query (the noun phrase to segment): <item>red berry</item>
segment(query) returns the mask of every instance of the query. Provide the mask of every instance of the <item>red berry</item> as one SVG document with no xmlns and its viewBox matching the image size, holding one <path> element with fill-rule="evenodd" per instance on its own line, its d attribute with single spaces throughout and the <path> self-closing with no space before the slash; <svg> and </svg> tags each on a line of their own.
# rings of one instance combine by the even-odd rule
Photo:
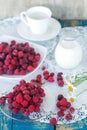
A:
<svg viewBox="0 0 87 130">
<path fill-rule="evenodd" d="M 64 85 L 64 81 L 62 80 L 58 80 L 58 85 L 62 87 Z"/>
<path fill-rule="evenodd" d="M 63 98 L 64 98 L 62 94 L 59 94 L 57 99 L 60 100 Z"/>
<path fill-rule="evenodd" d="M 34 105 L 30 105 L 28 108 L 29 112 L 34 112 L 35 108 Z"/>
<path fill-rule="evenodd" d="M 65 118 L 67 121 L 72 120 L 72 115 L 71 114 L 67 114 L 65 117 Z"/>
<path fill-rule="evenodd" d="M 50 119 L 50 124 L 52 125 L 56 125 L 57 123 L 57 121 L 55 117 L 54 117 Z"/>
<path fill-rule="evenodd" d="M 28 105 L 28 101 L 24 100 L 23 101 L 21 104 L 24 106 L 22 107 L 27 107 Z"/>
<path fill-rule="evenodd" d="M 13 107 L 12 112 L 13 114 L 17 114 L 18 113 L 18 109 L 14 108 Z"/>
<path fill-rule="evenodd" d="M 33 102 L 36 103 L 39 101 L 38 97 L 33 97 Z"/>
<path fill-rule="evenodd" d="M 75 108 L 74 107 L 70 107 L 69 109 L 71 113 L 75 112 Z"/>
<path fill-rule="evenodd" d="M 65 114 L 63 113 L 65 112 L 60 110 L 57 114 L 59 117 L 63 117 Z"/>
<path fill-rule="evenodd" d="M 44 66 L 43 65 L 41 69 L 44 70 L 47 68 Z"/>
<path fill-rule="evenodd" d="M 18 103 L 22 103 L 23 99 L 23 97 L 21 93 L 20 93 L 16 96 L 16 100 Z"/>
<path fill-rule="evenodd" d="M 6 101 L 5 98 L 1 97 L 0 100 L 0 105 L 4 105 Z"/>
<path fill-rule="evenodd" d="M 47 80 L 50 82 L 54 82 L 54 77 L 53 76 L 49 76 Z"/>
<path fill-rule="evenodd" d="M 66 107 L 67 106 L 67 102 L 66 98 L 63 98 L 59 101 L 61 106 L 65 106 Z"/>
<path fill-rule="evenodd" d="M 27 68 L 29 72 L 32 72 L 34 69 L 34 67 L 30 65 L 27 67 Z"/>
<path fill-rule="evenodd" d="M 36 61 L 40 61 L 40 54 L 37 54 L 35 57 Z"/>
<path fill-rule="evenodd" d="M 24 100 L 25 98 L 28 102 L 32 99 L 31 98 L 28 94 L 25 94 L 24 96 Z"/>
</svg>

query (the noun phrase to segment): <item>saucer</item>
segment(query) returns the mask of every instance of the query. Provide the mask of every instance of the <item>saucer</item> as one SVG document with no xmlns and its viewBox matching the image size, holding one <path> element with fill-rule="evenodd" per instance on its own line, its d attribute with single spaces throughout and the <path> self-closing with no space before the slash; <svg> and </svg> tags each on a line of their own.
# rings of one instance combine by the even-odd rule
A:
<svg viewBox="0 0 87 130">
<path fill-rule="evenodd" d="M 18 34 L 22 37 L 29 40 L 36 41 L 42 41 L 51 39 L 58 35 L 61 29 L 61 25 L 60 24 L 56 19 L 52 18 L 51 18 L 49 26 L 46 33 L 40 35 L 34 34 L 32 33 L 29 27 L 28 27 L 23 23 L 22 22 L 18 24 L 17 29 Z"/>
</svg>

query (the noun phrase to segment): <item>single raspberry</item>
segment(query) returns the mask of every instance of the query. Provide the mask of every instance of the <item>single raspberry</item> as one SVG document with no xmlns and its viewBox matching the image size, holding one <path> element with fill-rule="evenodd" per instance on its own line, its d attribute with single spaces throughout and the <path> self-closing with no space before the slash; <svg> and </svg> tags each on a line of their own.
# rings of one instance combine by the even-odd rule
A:
<svg viewBox="0 0 87 130">
<path fill-rule="evenodd" d="M 34 112 L 35 108 L 34 105 L 30 105 L 28 108 L 29 112 Z"/>
<path fill-rule="evenodd" d="M 11 103 L 14 108 L 16 108 L 20 109 L 20 104 L 15 101 L 14 101 Z"/>
<path fill-rule="evenodd" d="M 57 123 L 57 121 L 55 117 L 54 117 L 50 119 L 50 124 L 52 125 L 56 125 Z"/>
<path fill-rule="evenodd" d="M 34 70 L 34 67 L 30 65 L 27 67 L 27 69 L 30 73 L 31 72 Z"/>
<path fill-rule="evenodd" d="M 50 76 L 54 76 L 54 73 L 52 72 L 51 71 Z"/>
<path fill-rule="evenodd" d="M 47 70 L 46 69 L 43 73 L 44 76 L 47 75 L 49 76 L 49 71 Z"/>
<path fill-rule="evenodd" d="M 44 71 L 46 69 L 45 65 L 44 67 L 43 65 L 41 69 Z"/>
<path fill-rule="evenodd" d="M 60 111 L 62 110 L 58 111 L 57 115 L 60 117 L 63 117 L 65 115 L 64 112 L 65 111 Z"/>
<path fill-rule="evenodd" d="M 60 87 L 64 86 L 64 81 L 62 80 L 58 80 L 58 84 Z"/>
<path fill-rule="evenodd" d="M 54 77 L 53 76 L 49 76 L 47 80 L 50 82 L 54 82 Z"/>
<path fill-rule="evenodd" d="M 29 116 L 30 112 L 27 110 L 23 112 L 24 117 L 25 116 Z"/>
<path fill-rule="evenodd" d="M 70 102 L 67 102 L 67 106 L 65 107 L 70 108 L 71 104 Z"/>
<path fill-rule="evenodd" d="M 16 96 L 16 100 L 18 103 L 22 103 L 23 99 L 23 97 L 21 93 L 20 93 Z"/>
<path fill-rule="evenodd" d="M 57 99 L 60 100 L 65 97 L 61 94 L 59 94 Z"/>
<path fill-rule="evenodd" d="M 11 46 L 12 45 L 16 44 L 16 40 L 12 40 L 11 42 Z"/>
<path fill-rule="evenodd" d="M 22 85 L 20 88 L 21 91 L 23 91 L 27 89 L 25 85 Z"/>
<path fill-rule="evenodd" d="M 67 106 L 67 102 L 66 98 L 63 98 L 59 101 L 61 106 L 65 106 L 66 107 Z"/>
<path fill-rule="evenodd" d="M 8 98 L 13 98 L 14 94 L 13 92 L 9 92 L 6 96 Z"/>
<path fill-rule="evenodd" d="M 25 98 L 28 102 L 32 99 L 31 98 L 28 94 L 25 94 L 24 96 L 24 100 Z"/>
<path fill-rule="evenodd" d="M 70 107 L 69 109 L 71 113 L 75 112 L 75 108 L 74 107 Z"/>
<path fill-rule="evenodd" d="M 60 103 L 59 100 L 56 104 L 57 107 L 60 107 Z"/>
<path fill-rule="evenodd" d="M 24 106 L 22 107 L 27 107 L 28 105 L 28 101 L 24 100 L 23 101 L 21 104 Z"/>
<path fill-rule="evenodd" d="M 40 57 L 41 59 L 40 54 L 37 54 L 35 57 L 36 61 L 40 61 Z"/>
<path fill-rule="evenodd" d="M 12 112 L 13 114 L 17 114 L 18 113 L 18 109 L 14 108 L 13 107 Z"/>
<path fill-rule="evenodd" d="M 21 57 L 19 58 L 23 57 L 23 52 L 21 51 L 18 52 L 18 57 Z"/>
<path fill-rule="evenodd" d="M 36 103 L 39 101 L 38 97 L 34 96 L 33 98 L 33 102 Z"/>
<path fill-rule="evenodd" d="M 7 100 L 3 97 L 1 97 L 0 100 L 0 105 L 4 105 L 6 101 Z"/>
<path fill-rule="evenodd" d="M 62 76 L 63 74 L 64 73 L 60 72 L 56 75 L 58 76 Z"/>
<path fill-rule="evenodd" d="M 63 106 L 60 106 L 60 110 L 62 111 L 66 111 L 67 108 Z"/>
<path fill-rule="evenodd" d="M 72 120 L 72 115 L 71 114 L 67 114 L 65 117 L 65 118 L 67 121 Z"/>
<path fill-rule="evenodd" d="M 38 106 L 35 107 L 35 112 L 40 112 L 40 107 Z"/>
</svg>

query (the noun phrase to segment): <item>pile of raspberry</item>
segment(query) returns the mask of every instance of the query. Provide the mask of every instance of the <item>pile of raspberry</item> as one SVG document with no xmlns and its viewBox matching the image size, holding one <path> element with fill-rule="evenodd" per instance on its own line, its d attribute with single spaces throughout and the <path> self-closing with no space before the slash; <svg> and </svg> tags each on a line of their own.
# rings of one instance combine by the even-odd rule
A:
<svg viewBox="0 0 87 130">
<path fill-rule="evenodd" d="M 17 41 L 13 40 L 11 41 L 10 42 L 10 43 L 5 42 L 1 42 L 0 45 L 0 75 L 5 74 L 13 75 L 11 74 L 18 75 L 24 75 L 28 73 L 33 71 L 38 65 L 40 61 L 41 58 L 40 53 L 36 53 L 35 49 L 34 48 L 30 46 L 28 42 L 22 43 L 18 43 Z"/>
<path fill-rule="evenodd" d="M 15 85 L 12 92 L 10 92 L 4 96 L 0 98 L 0 105 L 4 105 L 7 101 L 8 103 L 8 107 L 12 112 L 13 114 L 17 114 L 19 112 L 23 114 L 25 116 L 30 116 L 28 115 L 32 112 L 40 112 L 40 108 L 42 101 L 43 103 L 43 98 L 45 95 L 44 91 L 41 87 L 42 83 L 42 79 L 41 75 L 37 75 L 36 77 L 37 78 L 32 80 L 29 82 L 24 81 L 26 80 L 21 80 L 19 84 Z"/>
</svg>

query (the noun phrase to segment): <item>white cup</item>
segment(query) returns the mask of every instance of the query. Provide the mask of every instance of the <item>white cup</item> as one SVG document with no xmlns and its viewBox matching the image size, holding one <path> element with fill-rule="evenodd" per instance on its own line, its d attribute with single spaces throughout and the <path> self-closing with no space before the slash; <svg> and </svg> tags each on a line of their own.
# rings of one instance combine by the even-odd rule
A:
<svg viewBox="0 0 87 130">
<path fill-rule="evenodd" d="M 32 33 L 37 34 L 43 34 L 47 31 L 49 24 L 49 23 L 52 13 L 50 9 L 46 7 L 42 6 L 37 6 L 33 7 L 28 10 L 24 12 L 21 12 L 20 17 L 23 23 L 27 25 L 30 29 L 32 32 Z"/>
</svg>

